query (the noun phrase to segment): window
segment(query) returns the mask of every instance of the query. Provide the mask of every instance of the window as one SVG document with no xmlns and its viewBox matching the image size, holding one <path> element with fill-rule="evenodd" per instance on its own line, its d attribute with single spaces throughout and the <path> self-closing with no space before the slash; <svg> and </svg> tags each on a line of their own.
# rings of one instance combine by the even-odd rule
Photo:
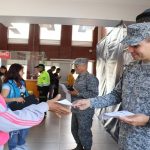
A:
<svg viewBox="0 0 150 150">
<path fill-rule="evenodd" d="M 93 36 L 93 31 L 94 27 L 92 26 L 85 26 L 73 25 L 72 32 L 72 45 L 88 46 L 92 46 Z"/>
<path fill-rule="evenodd" d="M 40 27 L 40 44 L 56 44 L 56 45 L 60 44 L 61 32 L 61 25 L 59 24 L 41 24 Z"/>
<path fill-rule="evenodd" d="M 11 24 L 8 28 L 8 43 L 28 43 L 29 33 L 29 23 L 11 23 Z"/>
</svg>

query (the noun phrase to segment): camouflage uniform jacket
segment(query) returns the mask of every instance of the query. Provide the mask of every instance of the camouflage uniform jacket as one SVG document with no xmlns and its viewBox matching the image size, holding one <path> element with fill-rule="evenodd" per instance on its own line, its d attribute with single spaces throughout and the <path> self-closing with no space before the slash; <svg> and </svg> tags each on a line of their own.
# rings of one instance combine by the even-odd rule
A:
<svg viewBox="0 0 150 150">
<path fill-rule="evenodd" d="M 76 100 L 81 99 L 92 98 L 98 96 L 98 88 L 99 82 L 97 78 L 93 75 L 88 73 L 88 72 L 80 74 L 79 74 L 77 78 L 73 87 L 75 88 L 73 89 L 75 89 L 80 93 L 76 96 L 71 96 L 71 100 L 72 102 Z M 72 112 L 79 112 L 81 111 L 77 109 L 73 109 L 72 107 Z"/>
<path fill-rule="evenodd" d="M 138 113 L 145 114 L 149 116 L 150 116 L 150 63 L 145 64 L 147 63 L 133 62 L 135 63 L 130 64 L 125 70 L 121 79 L 115 88 L 111 93 L 101 97 L 100 96 L 95 98 L 90 99 L 91 101 L 91 107 L 98 108 L 106 107 L 112 105 L 118 104 L 118 103 L 122 102 L 122 106 L 123 110 L 127 110 L 136 114 Z M 144 126 L 137 126 L 139 127 L 129 125 L 124 123 L 120 123 L 119 144 L 121 150 L 150 150 L 150 124 L 148 124 Z"/>
</svg>

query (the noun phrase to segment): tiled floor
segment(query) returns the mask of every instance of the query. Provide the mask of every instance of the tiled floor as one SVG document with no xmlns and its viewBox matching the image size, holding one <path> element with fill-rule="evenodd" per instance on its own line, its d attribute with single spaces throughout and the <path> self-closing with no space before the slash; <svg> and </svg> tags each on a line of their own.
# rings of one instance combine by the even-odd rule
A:
<svg viewBox="0 0 150 150">
<path fill-rule="evenodd" d="M 61 117 L 63 118 L 58 118 L 55 114 L 51 113 L 48 113 L 47 118 L 39 125 L 30 129 L 30 133 L 28 137 L 27 143 L 30 149 L 31 150 L 70 150 L 76 146 L 75 142 L 71 134 L 70 127 L 71 123 L 70 118 L 71 120 L 71 115 L 65 116 Z M 97 118 L 95 115 L 92 129 L 93 133 L 93 145 L 92 150 L 116 150 L 119 148 L 118 147 L 115 141 L 111 138 L 109 134 L 108 135 Z M 7 150 L 7 148 L 4 149 Z"/>
</svg>

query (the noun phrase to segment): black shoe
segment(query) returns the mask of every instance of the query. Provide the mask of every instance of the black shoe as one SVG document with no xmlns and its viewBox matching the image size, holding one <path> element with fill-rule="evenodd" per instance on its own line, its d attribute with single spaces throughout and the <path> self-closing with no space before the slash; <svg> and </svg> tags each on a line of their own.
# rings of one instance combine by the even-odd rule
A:
<svg viewBox="0 0 150 150">
<path fill-rule="evenodd" d="M 82 146 L 83 145 L 77 145 L 77 147 L 71 150 L 84 150 Z"/>
</svg>

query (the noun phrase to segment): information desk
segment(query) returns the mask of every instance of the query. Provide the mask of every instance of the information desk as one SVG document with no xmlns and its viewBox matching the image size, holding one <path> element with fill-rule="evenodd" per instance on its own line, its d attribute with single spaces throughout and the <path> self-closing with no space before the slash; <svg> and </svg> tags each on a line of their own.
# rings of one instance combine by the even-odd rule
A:
<svg viewBox="0 0 150 150">
<path fill-rule="evenodd" d="M 29 93 L 33 93 L 36 97 L 39 97 L 39 93 L 37 87 L 37 80 L 32 79 L 28 79 L 24 82 L 26 82 L 26 87 Z"/>
</svg>

